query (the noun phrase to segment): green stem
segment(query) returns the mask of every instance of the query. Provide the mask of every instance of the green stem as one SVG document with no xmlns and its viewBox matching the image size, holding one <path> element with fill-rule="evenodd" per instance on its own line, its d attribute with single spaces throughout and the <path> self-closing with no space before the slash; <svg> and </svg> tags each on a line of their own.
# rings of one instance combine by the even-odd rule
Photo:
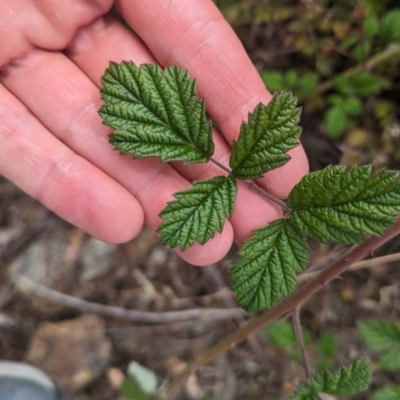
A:
<svg viewBox="0 0 400 400">
<path fill-rule="evenodd" d="M 364 61 L 344 71 L 341 75 L 347 77 L 353 76 L 362 71 L 368 71 L 374 68 L 375 66 L 400 53 L 400 44 L 398 44 L 388 48 Z M 305 104 L 308 98 L 321 94 L 327 91 L 332 88 L 334 83 L 334 79 L 329 79 L 316 87 L 312 92 L 303 99 L 303 103 Z"/>
<path fill-rule="evenodd" d="M 258 194 L 265 199 L 266 199 L 276 204 L 280 207 L 282 208 L 282 210 L 286 212 L 286 213 L 290 211 L 285 202 L 277 198 L 257 185 L 247 180 L 239 180 L 242 182 L 247 186 Z M 210 157 L 210 161 L 229 174 L 231 174 L 232 170 L 231 170 L 220 163 L 216 160 Z"/>
<path fill-rule="evenodd" d="M 400 233 L 400 217 L 398 217 L 394 226 L 383 234 L 381 237 L 373 237 L 361 244 L 355 246 L 312 279 L 286 299 L 272 308 L 267 310 L 244 326 L 235 331 L 221 341 L 198 356 L 191 362 L 184 369 L 175 379 L 167 391 L 166 400 L 172 400 L 178 392 L 188 377 L 195 369 L 211 360 L 231 347 L 238 342 L 244 339 L 249 335 L 269 322 L 291 312 L 304 301 L 324 286 L 330 281 L 335 278 L 357 261 L 362 258 L 370 254 L 378 247 L 396 235 Z"/>
</svg>

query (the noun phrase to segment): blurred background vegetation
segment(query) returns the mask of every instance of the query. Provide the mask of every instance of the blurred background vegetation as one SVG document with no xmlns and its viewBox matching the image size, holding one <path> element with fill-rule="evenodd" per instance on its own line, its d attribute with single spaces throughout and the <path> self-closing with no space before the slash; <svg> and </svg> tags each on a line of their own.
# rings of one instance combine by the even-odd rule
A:
<svg viewBox="0 0 400 400">
<path fill-rule="evenodd" d="M 329 164 L 335 164 L 340 161 L 348 165 L 371 163 L 378 168 L 385 167 L 400 170 L 400 127 L 399 123 L 400 95 L 400 7 L 399 1 L 379 0 L 334 1 L 324 0 L 215 0 L 218 6 L 236 31 L 270 91 L 290 90 L 298 97 L 303 109 L 304 144 L 308 153 L 312 169 L 319 169 Z"/>
</svg>

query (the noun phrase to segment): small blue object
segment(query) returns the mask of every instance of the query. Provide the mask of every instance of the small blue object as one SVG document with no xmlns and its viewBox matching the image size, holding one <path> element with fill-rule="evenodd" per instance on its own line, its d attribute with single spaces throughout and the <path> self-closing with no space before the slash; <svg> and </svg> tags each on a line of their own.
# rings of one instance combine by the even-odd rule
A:
<svg viewBox="0 0 400 400">
<path fill-rule="evenodd" d="M 69 399 L 65 394 L 61 392 L 49 377 L 43 372 L 38 369 L 23 363 L 4 361 L 0 361 L 0 400 L 67 400 Z"/>
</svg>

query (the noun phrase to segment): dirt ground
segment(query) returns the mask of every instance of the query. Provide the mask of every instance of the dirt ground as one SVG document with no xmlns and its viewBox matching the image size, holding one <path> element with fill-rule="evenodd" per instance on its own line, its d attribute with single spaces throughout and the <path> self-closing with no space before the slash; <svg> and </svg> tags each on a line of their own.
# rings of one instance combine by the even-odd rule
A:
<svg viewBox="0 0 400 400">
<path fill-rule="evenodd" d="M 237 255 L 235 245 L 225 260 L 205 268 L 193 267 L 180 260 L 172 251 L 161 245 L 157 237 L 146 228 L 136 240 L 117 246 L 102 243 L 63 221 L 4 179 L 0 179 L 0 359 L 31 362 L 46 370 L 78 400 L 111 400 L 120 398 L 117 387 L 130 362 L 135 361 L 155 372 L 160 383 L 171 377 L 180 366 L 246 322 L 249 318 L 238 311 L 230 286 L 229 270 Z M 399 318 L 399 301 L 400 261 L 346 273 L 303 304 L 301 315 L 303 324 L 310 332 L 312 340 L 309 350 L 310 362 L 317 361 L 319 356 L 313 343 L 325 332 L 334 332 L 339 345 L 336 363 L 347 363 L 368 353 L 355 327 L 355 321 L 360 318 Z M 287 351 L 274 347 L 263 328 L 245 341 L 232 347 L 226 354 L 200 368 L 180 398 L 192 400 L 205 393 L 218 400 L 283 398 L 292 392 L 294 385 L 304 377 L 302 368 Z M 126 319 L 88 313 L 44 298 L 18 280 L 19 273 L 41 285 L 92 303 L 154 313 L 198 309 L 223 309 L 211 319 L 206 316 L 198 320 L 152 324 L 144 313 L 141 321 L 133 322 Z M 237 27 L 238 33 L 260 71 L 267 67 L 282 68 L 293 62 L 296 55 L 281 56 L 272 53 L 281 44 L 277 36 L 267 52 L 265 48 L 272 31 L 264 25 L 254 26 L 245 23 Z M 304 141 L 313 169 L 340 162 L 349 147 L 338 141 L 334 143 L 318 133 L 319 114 L 311 114 L 304 117 L 305 132 Z M 310 262 L 311 268 L 322 268 L 343 252 L 342 247 L 309 243 L 313 250 Z M 377 367 L 370 392 L 351 398 L 368 399 L 373 390 L 387 383 L 400 384 L 400 373 L 384 373 Z M 373 256 L 400 252 L 400 238 L 395 238 Z M 227 309 L 235 315 L 227 319 Z"/>
<path fill-rule="evenodd" d="M 145 321 L 134 323 L 123 319 L 100 316 L 89 324 L 81 318 L 89 314 L 44 299 L 15 285 L 11 273 L 19 272 L 46 286 L 91 302 L 134 310 L 161 312 L 201 308 L 236 309 L 236 304 L 230 288 L 229 268 L 236 256 L 234 248 L 226 260 L 206 268 L 198 268 L 188 265 L 159 243 L 154 234 L 146 230 L 136 239 L 126 244 L 112 247 L 109 256 L 101 247 L 93 252 L 93 239 L 55 216 L 2 178 L 0 185 L 2 195 L 0 232 L 2 261 L 2 283 L 0 289 L 0 353 L 2 359 L 28 361 L 45 369 L 60 382 L 74 392 L 73 398 L 79 400 L 109 400 L 119 398 L 113 378 L 117 372 L 125 373 L 129 362 L 135 361 L 157 373 L 160 383 L 174 371 L 174 367 L 190 359 L 244 323 L 249 318 L 240 316 L 226 320 L 222 313 L 215 321 L 205 318 L 200 320 L 153 325 Z M 302 308 L 302 322 L 315 340 L 325 331 L 336 333 L 339 346 L 337 362 L 348 363 L 355 358 L 368 354 L 355 327 L 355 320 L 359 318 L 398 318 L 400 272 L 396 262 L 386 265 L 347 273 L 310 299 Z M 261 330 L 233 348 L 228 353 L 199 369 L 196 374 L 196 379 L 185 398 L 196 398 L 197 393 L 209 393 L 216 399 L 261 399 L 268 395 L 282 397 L 293 390 L 293 385 L 304 376 L 301 366 L 291 358 L 288 351 L 278 349 L 268 340 L 265 330 Z M 343 250 L 326 246 L 314 246 L 312 264 L 320 267 L 337 256 Z M 387 382 L 399 382 L 399 375 L 375 371 L 374 386 L 380 387 Z M 383 254 L 399 252 L 400 240 L 394 240 L 388 247 L 379 251 Z M 74 376 L 88 369 L 92 370 L 86 378 L 77 382 Z M 309 348 L 311 360 L 317 360 L 316 348 L 312 344 Z M 93 259 L 85 260 L 88 243 Z M 110 343 L 103 354 L 98 350 L 104 347 L 104 341 Z M 78 352 L 71 352 L 67 346 L 79 347 Z M 69 344 L 59 345 L 59 340 L 68 340 Z M 40 335 L 47 325 L 47 336 Z M 66 336 L 59 336 L 60 325 Z M 353 398 L 368 399 L 367 395 Z M 96 341 L 96 350 L 91 347 Z"/>
</svg>

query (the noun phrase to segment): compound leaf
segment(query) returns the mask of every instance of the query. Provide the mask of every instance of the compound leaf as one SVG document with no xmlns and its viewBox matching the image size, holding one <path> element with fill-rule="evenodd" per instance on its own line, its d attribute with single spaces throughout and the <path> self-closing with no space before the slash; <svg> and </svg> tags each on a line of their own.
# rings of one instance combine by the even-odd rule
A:
<svg viewBox="0 0 400 400">
<path fill-rule="evenodd" d="M 163 72 L 160 67 L 154 64 L 145 64 L 138 67 L 131 62 L 123 62 L 121 64 L 111 63 L 102 78 L 101 98 L 106 102 L 99 112 L 105 124 L 116 129 L 110 136 L 110 142 L 123 154 L 133 153 L 136 158 L 151 156 L 159 156 L 163 162 L 181 160 L 186 163 L 207 162 L 214 151 L 211 134 L 211 124 L 206 120 L 204 101 L 197 99 L 195 79 L 190 79 L 187 72 L 174 66 L 168 67 Z"/>
<path fill-rule="evenodd" d="M 212 238 L 217 230 L 221 232 L 223 228 L 225 217 L 231 218 L 233 212 L 237 189 L 237 184 L 235 179 L 231 177 L 218 176 L 207 180 L 193 182 L 193 186 L 187 190 L 173 194 L 178 199 L 168 203 L 167 207 L 159 214 L 164 220 L 157 230 L 161 235 L 162 242 L 172 247 L 179 247 L 184 250 L 194 244 L 196 240 L 201 244 L 203 244 Z"/>
<path fill-rule="evenodd" d="M 400 185 L 397 172 L 383 172 L 371 176 L 371 166 L 364 166 L 347 168 L 343 166 L 333 166 L 307 175 L 294 187 L 287 200 L 287 205 L 292 209 L 291 218 L 300 231 L 323 243 L 329 240 L 344 244 L 350 244 L 362 242 L 369 235 L 380 235 L 394 224 L 393 215 L 400 212 Z"/>
<path fill-rule="evenodd" d="M 302 234 L 287 219 L 280 219 L 273 222 L 264 228 L 254 231 L 254 236 L 247 240 L 239 253 L 242 258 L 235 263 L 230 275 L 235 279 L 232 288 L 236 293 L 239 304 L 247 311 L 257 311 L 273 305 L 283 296 L 289 295 L 295 287 L 297 282 L 295 272 L 304 270 L 307 266 L 309 249 Z"/>
<path fill-rule="evenodd" d="M 342 366 L 334 373 L 332 373 L 326 369 L 318 369 L 311 379 L 311 383 L 301 382 L 296 393 L 289 400 L 319 400 L 318 393 L 323 393 L 340 396 L 344 395 L 346 396 L 359 393 L 367 389 L 371 380 L 371 370 L 369 361 L 364 358 L 363 359 L 354 361 L 350 366 L 346 367 Z"/>
<path fill-rule="evenodd" d="M 252 179 L 261 178 L 264 173 L 268 171 L 279 167 L 285 164 L 289 161 L 290 157 L 285 153 L 299 144 L 299 139 L 301 130 L 297 125 L 300 115 L 300 109 L 296 107 L 296 98 L 290 93 L 283 93 L 279 94 L 275 94 L 270 102 L 267 106 L 260 103 L 249 116 L 247 123 L 243 122 L 238 140 L 233 142 L 233 146 L 230 161 L 233 176 L 239 179 Z"/>
</svg>

